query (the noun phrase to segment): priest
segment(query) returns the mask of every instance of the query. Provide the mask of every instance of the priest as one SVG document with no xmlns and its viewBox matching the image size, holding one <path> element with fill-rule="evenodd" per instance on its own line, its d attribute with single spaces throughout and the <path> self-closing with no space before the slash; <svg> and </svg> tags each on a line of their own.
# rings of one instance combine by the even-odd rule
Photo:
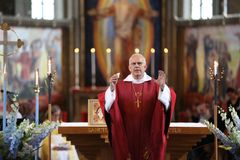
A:
<svg viewBox="0 0 240 160">
<path fill-rule="evenodd" d="M 145 57 L 140 54 L 133 54 L 129 59 L 129 66 L 128 66 L 130 73 L 123 81 L 119 79 L 119 73 L 113 75 L 110 79 L 110 85 L 106 91 L 98 95 L 98 98 L 107 123 L 109 133 L 109 137 L 115 160 L 164 160 L 165 156 L 168 130 L 174 108 L 176 97 L 176 95 L 174 91 L 165 84 L 166 77 L 163 71 L 159 71 L 159 75 L 157 80 L 153 79 L 145 73 L 147 66 Z"/>
</svg>

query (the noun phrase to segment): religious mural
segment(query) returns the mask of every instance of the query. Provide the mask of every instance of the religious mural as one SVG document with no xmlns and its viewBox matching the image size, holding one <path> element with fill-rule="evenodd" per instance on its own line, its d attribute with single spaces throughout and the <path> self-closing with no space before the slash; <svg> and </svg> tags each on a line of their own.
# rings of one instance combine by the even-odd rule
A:
<svg viewBox="0 0 240 160">
<path fill-rule="evenodd" d="M 46 88 L 43 80 L 47 77 L 47 60 L 51 55 L 53 62 L 52 61 L 53 70 L 56 70 L 56 82 L 61 81 L 61 67 L 62 45 L 62 33 L 61 29 L 39 28 L 31 28 L 15 27 L 11 27 L 17 34 L 20 39 L 24 42 L 24 46 L 17 51 L 12 47 L 8 45 L 8 52 L 12 52 L 14 54 L 9 55 L 7 59 L 7 63 L 6 67 L 8 84 L 7 86 L 7 90 L 12 91 L 19 93 L 19 98 L 34 99 L 34 93 L 33 89 L 34 83 L 35 70 L 39 67 L 39 73 L 41 84 L 41 90 L 40 94 L 46 94 L 44 88 Z M 9 34 L 8 37 L 10 41 L 16 39 L 15 34 Z M 0 61 L 1 71 L 3 68 L 3 57 L 1 57 Z M 2 40 L 2 33 L 0 33 L 0 37 Z M 2 53 L 2 45 L 0 49 Z"/>
<path fill-rule="evenodd" d="M 87 85 L 90 85 L 91 72 L 90 49 L 95 47 L 96 51 L 97 85 L 101 85 L 105 83 L 111 74 L 120 72 L 123 77 L 128 74 L 128 58 L 134 53 L 136 48 L 138 48 L 140 53 L 146 56 L 147 63 L 150 64 L 151 47 L 155 49 L 155 71 L 156 75 L 159 65 L 160 39 L 161 35 L 160 30 L 160 17 L 159 13 L 160 5 L 160 1 L 146 0 L 103 0 L 99 1 L 93 0 L 88 0 L 86 3 L 86 73 L 86 81 Z M 106 50 L 107 48 L 111 49 L 110 54 L 107 54 Z"/>
<path fill-rule="evenodd" d="M 240 25 L 229 25 L 227 26 L 209 27 L 205 27 L 187 28 L 185 31 L 184 58 L 185 59 L 184 66 L 184 87 L 185 93 L 194 93 L 198 92 L 205 95 L 213 96 L 214 90 L 213 84 L 210 79 L 209 72 L 209 67 L 213 67 L 214 60 L 218 61 L 221 70 L 224 70 L 224 74 L 219 84 L 219 95 L 223 98 L 226 92 L 227 87 L 232 87 L 238 89 L 240 88 Z"/>
</svg>

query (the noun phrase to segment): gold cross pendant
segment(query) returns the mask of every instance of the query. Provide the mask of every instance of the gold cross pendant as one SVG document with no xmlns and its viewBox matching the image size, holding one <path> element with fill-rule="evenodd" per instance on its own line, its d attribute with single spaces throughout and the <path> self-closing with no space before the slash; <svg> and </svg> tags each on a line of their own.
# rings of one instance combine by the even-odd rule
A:
<svg viewBox="0 0 240 160">
<path fill-rule="evenodd" d="M 138 99 L 137 99 L 135 103 L 137 103 L 137 108 L 141 107 L 140 106 L 141 101 Z"/>
</svg>

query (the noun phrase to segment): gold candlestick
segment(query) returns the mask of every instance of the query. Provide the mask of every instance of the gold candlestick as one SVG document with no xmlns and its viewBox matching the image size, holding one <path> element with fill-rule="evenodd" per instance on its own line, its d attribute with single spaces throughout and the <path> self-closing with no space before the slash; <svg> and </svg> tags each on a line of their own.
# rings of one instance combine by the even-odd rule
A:
<svg viewBox="0 0 240 160">
<path fill-rule="evenodd" d="M 219 63 L 216 61 L 214 61 L 214 63 L 213 67 L 209 67 L 209 71 L 210 79 L 213 80 L 214 80 L 214 103 L 213 107 L 214 113 L 214 124 L 217 128 L 218 124 L 218 116 L 217 99 L 217 92 L 218 94 L 217 86 L 217 82 L 218 82 L 223 78 L 224 70 L 222 67 L 220 70 Z M 215 136 L 214 140 L 216 141 L 214 141 L 215 147 L 215 159 L 218 160 L 218 140 L 216 136 Z"/>
</svg>

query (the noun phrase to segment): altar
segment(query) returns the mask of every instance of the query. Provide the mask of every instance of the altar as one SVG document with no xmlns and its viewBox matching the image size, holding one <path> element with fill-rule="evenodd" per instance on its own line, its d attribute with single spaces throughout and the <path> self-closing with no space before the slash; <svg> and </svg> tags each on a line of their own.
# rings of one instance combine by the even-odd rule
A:
<svg viewBox="0 0 240 160">
<path fill-rule="evenodd" d="M 72 122 L 70 123 L 62 123 L 58 129 L 60 133 L 67 137 L 68 141 L 69 139 L 83 155 L 90 160 L 96 160 L 94 159 L 103 160 L 113 160 L 111 150 L 108 139 L 108 131 L 106 125 L 98 126 L 90 125 L 86 122 L 78 122 L 76 123 Z M 211 134 L 207 127 L 200 123 L 183 123 L 177 122 L 175 123 L 171 123 L 170 126 L 168 138 L 167 152 L 171 157 L 172 160 L 179 159 L 185 155 L 194 145 L 207 135 Z"/>
</svg>

